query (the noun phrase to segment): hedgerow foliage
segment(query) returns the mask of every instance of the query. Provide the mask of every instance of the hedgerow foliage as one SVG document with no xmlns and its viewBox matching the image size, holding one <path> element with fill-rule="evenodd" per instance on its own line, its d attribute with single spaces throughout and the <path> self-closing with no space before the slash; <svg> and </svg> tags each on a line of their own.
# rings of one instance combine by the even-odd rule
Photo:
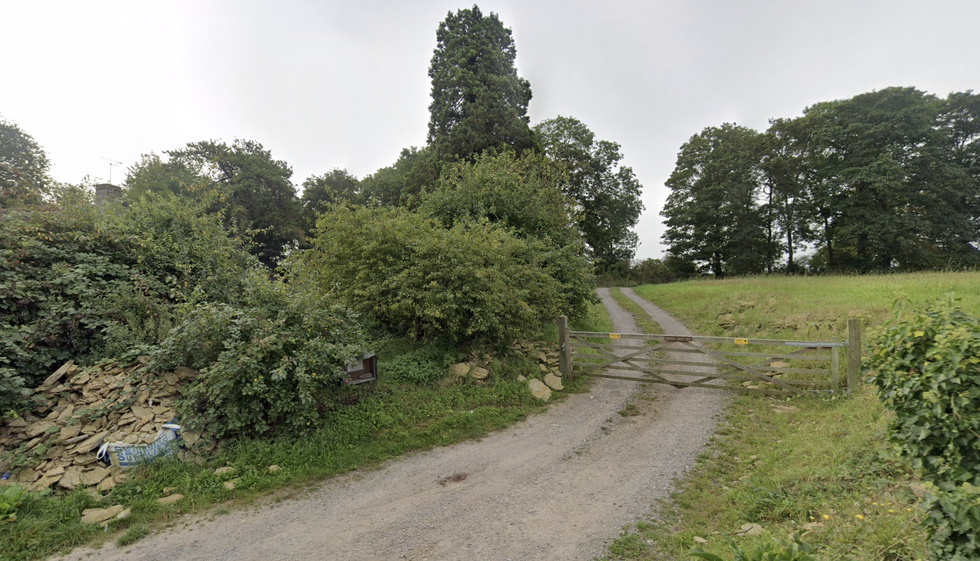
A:
<svg viewBox="0 0 980 561">
<path fill-rule="evenodd" d="M 980 543 L 976 530 L 980 525 L 980 367 L 980 321 L 956 307 L 950 297 L 907 315 L 900 314 L 877 334 L 872 343 L 874 350 L 867 364 L 872 373 L 870 381 L 878 388 L 882 401 L 896 412 L 891 435 L 902 452 L 933 486 L 925 504 L 930 512 L 924 523 L 933 535 L 932 552 L 937 559 L 980 559 Z"/>
<path fill-rule="evenodd" d="M 25 389 L 33 387 L 69 358 L 81 363 L 160 342 L 178 317 L 180 304 L 208 299 L 224 300 L 241 292 L 243 273 L 252 259 L 222 229 L 220 216 L 207 213 L 201 205 L 168 195 L 137 200 L 129 207 L 79 204 L 0 211 L 0 410 L 21 408 Z"/>
<path fill-rule="evenodd" d="M 505 227 L 485 220 L 460 220 L 448 229 L 439 221 L 399 208 L 357 208 L 335 207 L 320 217 L 312 248 L 304 254 L 302 281 L 322 292 L 334 290 L 350 304 L 394 331 L 424 339 L 447 337 L 454 341 L 479 339 L 491 344 L 506 344 L 516 339 L 536 336 L 544 322 L 553 321 L 558 315 L 582 312 L 595 288 L 590 266 L 580 255 L 533 238 L 521 239 Z"/>
<path fill-rule="evenodd" d="M 276 429 L 290 430 L 306 429 L 334 405 L 342 390 L 343 366 L 363 355 L 366 347 L 364 331 L 356 316 L 325 296 L 296 290 L 280 280 L 269 280 L 267 270 L 257 269 L 248 273 L 244 301 L 241 305 L 201 303 L 171 332 L 151 358 L 148 369 L 161 371 L 184 365 L 200 369 L 200 375 L 184 392 L 178 408 L 183 424 L 192 429 L 205 427 L 214 438 L 268 433 Z"/>
</svg>

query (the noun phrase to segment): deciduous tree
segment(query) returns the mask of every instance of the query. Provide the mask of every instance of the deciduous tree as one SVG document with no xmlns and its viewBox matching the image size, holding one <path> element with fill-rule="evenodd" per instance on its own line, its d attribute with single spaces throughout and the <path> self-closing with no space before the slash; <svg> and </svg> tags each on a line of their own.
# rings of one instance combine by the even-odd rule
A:
<svg viewBox="0 0 980 561">
<path fill-rule="evenodd" d="M 576 202 L 581 216 L 580 226 L 599 268 L 603 270 L 619 261 L 632 259 L 638 243 L 637 235 L 632 230 L 644 208 L 639 196 L 642 189 L 631 168 L 619 165 L 622 157 L 619 144 L 610 141 L 596 140 L 592 131 L 577 119 L 560 116 L 541 123 L 534 128 L 547 155 L 566 166 L 568 179 L 562 183 L 563 192 Z"/>
<path fill-rule="evenodd" d="M 300 201 L 290 180 L 293 171 L 285 162 L 273 159 L 270 152 L 254 141 L 236 140 L 231 146 L 219 141 L 207 141 L 188 144 L 185 148 L 166 152 L 175 163 L 208 180 L 208 189 L 218 192 L 220 198 L 219 203 L 224 210 L 226 223 L 236 231 L 253 230 L 254 254 L 267 265 L 273 266 L 282 255 L 286 245 L 303 239 L 303 233 Z"/>
<path fill-rule="evenodd" d="M 664 238 L 669 255 L 697 264 L 717 277 L 733 274 L 746 274 L 763 272 L 770 251 L 765 230 L 765 223 L 757 201 L 759 185 L 760 134 L 750 129 L 727 123 L 719 127 L 707 127 L 682 146 L 675 169 L 665 184 L 672 190 L 661 214 L 666 218 L 667 229 Z"/>
<path fill-rule="evenodd" d="M 37 204 L 41 202 L 47 190 L 49 179 L 47 175 L 49 162 L 43 150 L 30 135 L 26 133 L 15 124 L 6 120 L 0 115 L 0 208 Z"/>
</svg>

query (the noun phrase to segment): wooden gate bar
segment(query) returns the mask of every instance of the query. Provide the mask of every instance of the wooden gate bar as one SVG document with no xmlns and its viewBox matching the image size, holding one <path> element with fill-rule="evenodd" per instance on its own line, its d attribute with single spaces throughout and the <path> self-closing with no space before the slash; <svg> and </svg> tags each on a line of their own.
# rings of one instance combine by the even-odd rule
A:
<svg viewBox="0 0 980 561">
<path fill-rule="evenodd" d="M 719 353 L 717 353 L 708 349 L 703 349 L 703 353 L 734 368 L 747 372 L 756 376 L 765 382 L 768 382 L 780 387 L 789 391 L 793 391 L 793 388 L 780 381 L 757 371 L 747 365 L 743 365 L 731 360 Z M 694 347 L 689 343 L 685 343 L 685 344 Z"/>
<path fill-rule="evenodd" d="M 680 388 L 697 387 L 773 395 L 792 395 L 805 391 L 840 391 L 843 381 L 840 365 L 842 348 L 847 348 L 848 374 L 847 379 L 848 391 L 853 391 L 860 383 L 860 321 L 853 319 L 848 321 L 848 342 L 797 341 L 725 337 L 570 331 L 563 317 L 559 322 L 559 339 L 561 350 L 560 371 L 569 377 L 580 373 L 587 376 L 665 384 Z M 754 350 L 751 346 L 792 347 L 796 349 L 775 353 Z M 712 362 L 701 362 L 695 357 L 675 357 L 665 353 L 679 353 L 701 355 Z M 626 373 L 641 373 L 643 377 L 603 373 L 605 369 L 620 370 Z M 734 345 L 734 349 L 720 350 L 707 347 L 703 344 Z M 643 346 L 624 345 L 624 340 L 644 341 Z M 818 379 L 808 380 L 783 377 L 787 375 L 801 375 Z M 737 382 L 750 383 L 745 385 L 730 385 Z M 787 364 L 773 365 L 784 361 L 794 361 Z M 576 348 L 593 352 L 575 352 Z"/>
</svg>

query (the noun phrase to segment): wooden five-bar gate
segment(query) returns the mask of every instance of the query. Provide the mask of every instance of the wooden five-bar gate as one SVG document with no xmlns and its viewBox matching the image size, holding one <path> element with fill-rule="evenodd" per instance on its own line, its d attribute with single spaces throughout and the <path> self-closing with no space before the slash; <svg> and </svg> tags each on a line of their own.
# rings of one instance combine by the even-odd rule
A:
<svg viewBox="0 0 980 561">
<path fill-rule="evenodd" d="M 859 319 L 848 320 L 848 340 L 844 342 L 809 341 L 655 334 L 608 333 L 570 331 L 566 317 L 559 318 L 560 372 L 570 378 L 577 375 L 666 384 L 679 388 L 694 387 L 776 395 L 789 395 L 817 391 L 838 393 L 842 390 L 841 367 L 841 350 L 846 350 L 846 389 L 850 391 L 858 388 L 861 358 L 860 351 L 861 324 Z M 606 373 L 607 369 L 638 373 L 630 376 Z"/>
</svg>

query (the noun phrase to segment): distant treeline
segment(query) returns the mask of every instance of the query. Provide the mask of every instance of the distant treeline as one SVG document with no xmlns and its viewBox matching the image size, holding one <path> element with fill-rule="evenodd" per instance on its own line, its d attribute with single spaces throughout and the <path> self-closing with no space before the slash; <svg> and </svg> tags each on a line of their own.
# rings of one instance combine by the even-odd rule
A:
<svg viewBox="0 0 980 561">
<path fill-rule="evenodd" d="M 663 239 L 668 248 L 665 262 L 676 275 L 711 274 L 717 277 L 774 272 L 861 272 L 972 267 L 980 264 L 980 96 L 970 91 L 949 94 L 945 99 L 911 88 L 895 87 L 809 106 L 800 118 L 774 119 L 764 133 L 733 124 L 705 128 L 681 147 L 675 169 L 665 184 L 672 190 L 662 211 L 667 227 Z"/>
</svg>

